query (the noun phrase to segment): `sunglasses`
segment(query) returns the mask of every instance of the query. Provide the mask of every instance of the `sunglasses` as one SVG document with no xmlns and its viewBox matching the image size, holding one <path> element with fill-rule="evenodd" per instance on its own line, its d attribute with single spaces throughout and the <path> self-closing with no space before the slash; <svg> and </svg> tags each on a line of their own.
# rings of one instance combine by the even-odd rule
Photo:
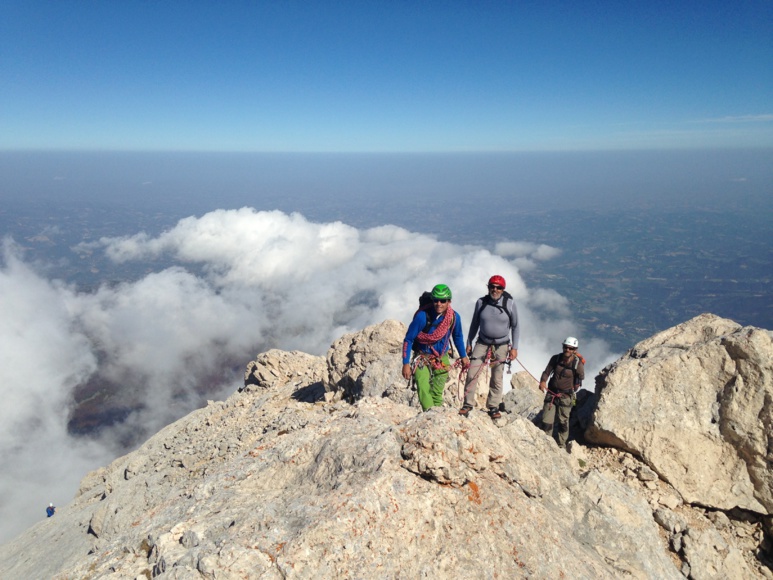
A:
<svg viewBox="0 0 773 580">
<path fill-rule="evenodd" d="M 435 303 L 439 303 L 444 304 L 450 301 L 447 299 L 433 299 L 434 304 Z"/>
<path fill-rule="evenodd" d="M 491 290 L 501 290 L 505 289 L 501 286 L 492 284 L 487 287 Z"/>
<path fill-rule="evenodd" d="M 576 350 L 576 347 L 572 347 L 567 345 L 563 345 L 563 349 L 566 349 L 572 351 Z"/>
</svg>

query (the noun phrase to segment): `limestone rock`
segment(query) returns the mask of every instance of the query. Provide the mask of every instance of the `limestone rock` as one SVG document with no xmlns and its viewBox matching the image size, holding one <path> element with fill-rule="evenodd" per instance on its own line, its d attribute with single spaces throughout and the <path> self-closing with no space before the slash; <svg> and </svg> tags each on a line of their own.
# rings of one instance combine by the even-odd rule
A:
<svg viewBox="0 0 773 580">
<path fill-rule="evenodd" d="M 567 441 L 566 450 L 578 463 L 578 465 L 582 465 L 587 462 L 588 458 L 586 447 L 581 444 L 575 440 Z"/>
<path fill-rule="evenodd" d="M 768 331 L 751 327 L 742 328 L 732 321 L 704 314 L 639 343 L 619 360 L 603 370 L 597 387 L 599 400 L 585 436 L 591 442 L 619 447 L 638 455 L 688 502 L 725 510 L 737 507 L 764 514 L 773 512 L 773 348 L 773 339 Z"/>
<path fill-rule="evenodd" d="M 544 397 L 537 384 L 527 371 L 522 371 L 513 374 L 511 380 L 511 390 L 506 393 L 503 398 L 504 407 L 506 412 L 518 415 L 529 421 L 533 421 L 541 411 Z"/>
<path fill-rule="evenodd" d="M 272 349 L 257 356 L 256 360 L 249 363 L 246 368 L 244 380 L 245 389 L 259 388 L 264 389 L 282 385 L 293 379 L 300 380 L 306 383 L 312 383 L 322 380 L 327 370 L 324 358 L 311 355 L 297 351 L 288 352 Z"/>
<path fill-rule="evenodd" d="M 637 471 L 637 476 L 640 481 L 655 481 L 658 479 L 658 475 L 652 470 L 646 466 L 641 466 Z"/>
<path fill-rule="evenodd" d="M 0 549 L 0 575 L 5 578 L 398 578 L 409 577 L 470 578 L 681 578 L 680 566 L 694 578 L 760 576 L 744 562 L 744 554 L 703 515 L 699 526 L 657 503 L 658 498 L 674 495 L 666 482 L 658 481 L 658 496 L 648 495 L 637 477 L 639 461 L 615 449 L 573 449 L 571 455 L 558 448 L 553 440 L 517 412 L 495 423 L 481 411 L 459 417 L 452 380 L 446 394 L 449 405 L 423 413 L 406 404 L 412 393 L 404 381 L 394 382 L 392 349 L 405 330 L 386 322 L 333 346 L 326 359 L 276 351 L 262 354 L 248 370 L 247 388 L 222 402 L 213 402 L 161 430 L 140 448 L 85 476 L 74 500 Z M 348 392 L 347 400 L 319 396 Z M 580 468 L 606 456 L 608 462 Z M 747 534 L 758 533 L 759 523 L 752 524 Z M 680 515 L 691 508 L 679 505 Z"/>
<path fill-rule="evenodd" d="M 714 523 L 715 527 L 720 529 L 729 527 L 731 525 L 729 519 L 725 513 L 720 511 L 714 511 L 716 512 L 711 512 L 708 516 L 710 520 Z"/>
<path fill-rule="evenodd" d="M 401 371 L 402 344 L 407 329 L 404 324 L 393 320 L 388 320 L 378 324 L 369 326 L 361 331 L 345 335 L 333 343 L 327 354 L 327 376 L 325 382 L 325 390 L 339 393 L 343 397 L 353 401 L 366 396 L 384 396 L 386 391 L 398 392 L 408 389 L 407 381 L 402 378 Z"/>
<path fill-rule="evenodd" d="M 657 523 L 667 531 L 675 533 L 680 533 L 686 529 L 686 521 L 682 516 L 667 508 L 659 508 L 654 513 L 654 518 Z"/>
<path fill-rule="evenodd" d="M 595 549 L 616 572 L 617 577 L 662 578 L 678 577 L 678 573 L 669 558 L 653 558 L 649 548 L 640 545 L 642 541 L 652 542 L 659 547 L 657 525 L 652 518 L 651 511 L 646 501 L 629 488 L 603 476 L 597 471 L 592 471 L 573 489 L 572 505 L 576 519 L 575 523 L 574 536 L 587 545 L 594 545 Z"/>
<path fill-rule="evenodd" d="M 645 501 L 623 485 L 595 471 L 582 477 L 573 469 L 568 455 L 531 423 L 519 417 L 499 428 L 483 412 L 460 418 L 455 408 L 436 408 L 426 413 L 384 397 L 363 397 L 354 404 L 309 402 L 296 395 L 309 385 L 290 380 L 270 387 L 255 386 L 197 411 L 160 431 L 140 448 L 86 477 L 75 500 L 0 549 L 0 569 L 5 577 L 114 578 L 310 578 L 479 577 L 482 570 L 495 570 L 504 577 L 617 578 L 622 574 L 640 578 L 679 578 L 679 573 L 667 555 Z M 560 540 L 560 549 L 545 550 Z"/>
<path fill-rule="evenodd" d="M 413 383 L 402 378 L 402 345 L 407 328 L 401 323 L 390 319 L 379 324 L 370 326 L 359 332 L 345 335 L 332 345 L 327 354 L 328 370 L 324 388 L 333 395 L 328 400 L 337 400 L 344 399 L 351 402 L 367 397 L 384 397 L 414 407 L 420 406 Z M 460 368 L 452 367 L 449 372 L 449 377 L 444 395 L 445 405 L 458 408 L 462 403 L 459 397 L 460 385 Z M 451 357 L 452 365 L 458 360 Z"/>
<path fill-rule="evenodd" d="M 739 550 L 729 545 L 715 529 L 711 528 L 700 530 L 690 528 L 682 538 L 685 561 L 690 567 L 690 578 L 697 580 L 735 579 L 740 580 L 745 580 L 751 577 L 751 572 Z"/>
</svg>

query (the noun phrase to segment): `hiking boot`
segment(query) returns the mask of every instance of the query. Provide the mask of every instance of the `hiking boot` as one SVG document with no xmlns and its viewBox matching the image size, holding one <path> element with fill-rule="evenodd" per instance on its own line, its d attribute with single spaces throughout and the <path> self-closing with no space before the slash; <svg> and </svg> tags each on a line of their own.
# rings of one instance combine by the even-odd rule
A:
<svg viewBox="0 0 773 580">
<path fill-rule="evenodd" d="M 467 406 L 463 406 L 459 411 L 459 415 L 466 417 L 469 415 L 472 410 L 472 408 Z"/>
<path fill-rule="evenodd" d="M 491 419 L 494 420 L 501 418 L 501 414 L 498 408 L 491 408 L 487 411 Z"/>
</svg>

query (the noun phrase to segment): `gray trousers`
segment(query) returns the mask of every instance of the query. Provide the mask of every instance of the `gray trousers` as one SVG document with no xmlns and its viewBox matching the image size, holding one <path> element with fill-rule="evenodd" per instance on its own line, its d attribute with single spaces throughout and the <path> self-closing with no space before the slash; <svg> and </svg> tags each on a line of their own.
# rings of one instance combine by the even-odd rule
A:
<svg viewBox="0 0 773 580">
<path fill-rule="evenodd" d="M 561 447 L 565 447 L 569 436 L 569 422 L 571 413 L 573 406 L 574 397 L 573 393 L 568 393 L 559 397 L 554 399 L 552 395 L 548 392 L 544 400 L 542 421 L 543 423 L 543 430 L 552 436 L 556 414 L 558 415 L 557 443 Z"/>
<path fill-rule="evenodd" d="M 487 345 L 477 342 L 473 349 L 465 386 L 464 406 L 475 408 L 475 395 L 478 384 L 485 378 L 485 360 L 488 349 L 492 348 L 491 363 L 495 360 L 502 362 L 492 366 L 489 384 L 489 391 L 486 404 L 487 408 L 499 407 L 502 397 L 503 385 L 504 363 L 509 352 L 509 344 L 496 345 Z"/>
</svg>

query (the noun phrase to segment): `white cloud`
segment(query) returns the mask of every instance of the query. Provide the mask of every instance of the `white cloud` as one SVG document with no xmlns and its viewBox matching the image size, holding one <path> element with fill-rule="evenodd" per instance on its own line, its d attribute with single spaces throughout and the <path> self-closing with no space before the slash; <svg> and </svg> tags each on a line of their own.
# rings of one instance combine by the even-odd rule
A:
<svg viewBox="0 0 773 580">
<path fill-rule="evenodd" d="M 537 244 L 529 242 L 517 241 L 507 241 L 495 244 L 495 253 L 503 257 L 520 258 L 528 258 L 534 260 L 543 261 L 551 259 L 560 255 L 561 250 L 544 244 Z"/>
<path fill-rule="evenodd" d="M 568 299 L 552 289 L 537 289 L 529 293 L 528 302 L 530 306 L 539 308 L 553 312 L 560 316 L 565 317 L 570 314 L 569 307 L 569 303 Z"/>
<path fill-rule="evenodd" d="M 764 123 L 773 121 L 773 114 L 753 114 L 749 115 L 737 115 L 703 119 L 695 121 L 699 123 Z"/>
<path fill-rule="evenodd" d="M 228 393 L 237 388 L 244 366 L 259 352 L 275 347 L 321 354 L 342 334 L 390 318 L 409 322 L 422 291 L 442 282 L 451 286 L 466 332 L 475 300 L 485 292 L 485 283 L 492 274 L 501 274 L 517 302 L 522 327 L 519 357 L 530 371 L 539 373 L 566 334 L 582 334 L 569 315 L 565 299 L 551 290 L 528 291 L 511 256 L 532 261 L 553 257 L 558 249 L 516 241 L 497 245 L 497 255 L 479 247 L 450 244 L 394 226 L 359 230 L 342 223 L 311 223 L 299 214 L 257 211 L 245 208 L 188 218 L 155 238 L 144 234 L 108 239 L 80 248 L 85 251 L 104 251 L 112 260 L 149 262 L 162 257 L 177 264 L 132 283 L 101 287 L 93 293 L 81 293 L 36 274 L 7 247 L 0 277 L 2 308 L 0 388 L 6 405 L 0 410 L 0 454 L 8 466 L 0 477 L 0 541 L 40 517 L 48 502 L 67 503 L 87 469 L 109 462 L 133 436 L 142 439 L 211 398 L 213 390 Z M 121 384 L 116 404 L 136 409 L 128 417 L 90 439 L 77 439 L 67 434 L 68 407 L 75 387 L 88 381 Z M 591 370 L 609 354 L 604 343 L 594 343 Z"/>
<path fill-rule="evenodd" d="M 529 258 L 519 257 L 512 260 L 513 265 L 520 271 L 525 272 L 533 271 L 538 267 L 535 261 Z"/>
<path fill-rule="evenodd" d="M 97 363 L 86 336 L 71 327 L 72 315 L 67 304 L 74 294 L 69 288 L 49 282 L 39 277 L 18 259 L 15 248 L 6 241 L 3 248 L 4 266 L 0 269 L 0 355 L 0 457 L 3 466 L 0 478 L 0 542 L 44 514 L 45 507 L 52 501 L 56 503 L 68 501 L 85 471 L 111 458 L 92 442 L 67 440 L 66 426 L 72 389 L 96 371 Z M 61 489 L 67 490 L 67 496 L 59 495 Z"/>
<path fill-rule="evenodd" d="M 533 255 L 534 259 L 538 260 L 543 261 L 549 260 L 554 258 L 561 254 L 561 250 L 544 244 L 540 244 L 534 252 Z"/>
</svg>

